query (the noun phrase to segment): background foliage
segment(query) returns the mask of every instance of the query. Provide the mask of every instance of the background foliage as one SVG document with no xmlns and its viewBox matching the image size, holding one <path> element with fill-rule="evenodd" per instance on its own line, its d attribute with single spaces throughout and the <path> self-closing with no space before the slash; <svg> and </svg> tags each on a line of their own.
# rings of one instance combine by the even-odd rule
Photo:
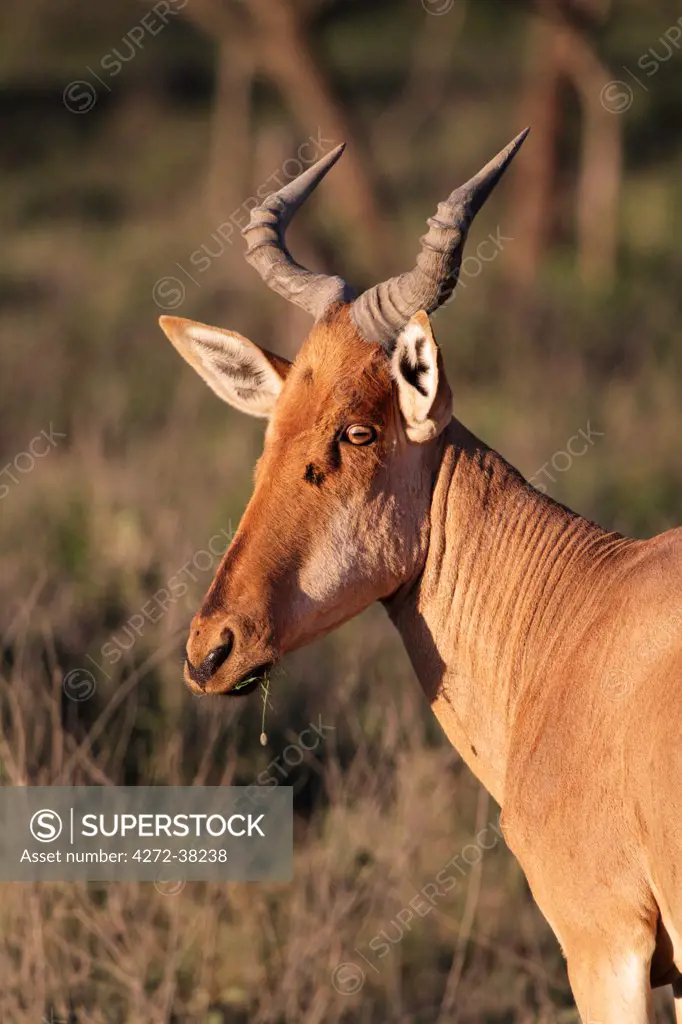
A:
<svg viewBox="0 0 682 1024">
<path fill-rule="evenodd" d="M 253 781 L 266 769 L 296 791 L 296 875 L 293 885 L 190 885 L 172 898 L 149 886 L 3 886 L 0 902 L 0 1015 L 3 1021 L 190 1022 L 553 1022 L 576 1022 L 559 948 L 533 904 L 519 869 L 501 841 L 399 934 L 399 913 L 496 813 L 440 733 L 387 618 L 375 607 L 328 639 L 289 657 L 273 682 L 267 750 L 258 745 L 260 702 L 193 701 L 181 684 L 184 631 L 212 576 L 201 553 L 219 530 L 231 534 L 248 497 L 263 427 L 223 406 L 176 355 L 155 324 L 163 311 L 231 327 L 289 356 L 308 330 L 307 318 L 267 291 L 242 260 L 245 201 L 312 137 L 350 145 L 291 233 L 291 246 L 305 263 L 365 285 L 407 267 L 434 205 L 529 122 L 534 131 L 502 187 L 475 224 L 457 297 L 433 319 L 453 386 L 456 415 L 552 495 L 607 526 L 643 537 L 679 523 L 682 480 L 679 323 L 682 61 L 674 0 L 456 0 L 190 0 L 158 5 L 123 0 L 105 5 L 73 0 L 7 0 L 0 15 L 1 164 L 0 347 L 2 732 L 0 766 L 5 783 Z M 188 592 L 135 631 L 130 619 L 182 569 Z M 297 735 L 320 720 L 327 727 L 317 748 L 296 764 Z M 559 456 L 581 428 L 595 439 L 582 457 Z M 34 459 L 30 445 L 42 430 L 55 438 L 46 455 Z M 383 932 L 391 951 L 380 959 L 368 944 Z M 493 258 L 480 245 L 488 236 L 504 239 Z M 211 254 L 199 273 L 194 253 Z"/>
</svg>

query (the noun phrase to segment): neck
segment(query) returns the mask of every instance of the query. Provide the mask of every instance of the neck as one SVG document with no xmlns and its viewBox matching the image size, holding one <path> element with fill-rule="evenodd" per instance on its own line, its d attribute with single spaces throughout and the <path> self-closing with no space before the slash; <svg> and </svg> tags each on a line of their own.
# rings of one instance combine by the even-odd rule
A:
<svg viewBox="0 0 682 1024">
<path fill-rule="evenodd" d="M 516 707 L 529 686 L 551 684 L 552 665 L 579 643 L 593 611 L 631 541 L 606 531 L 534 490 L 506 461 L 453 420 L 445 433 L 443 453 L 433 493 L 429 547 L 421 576 L 392 599 L 387 609 L 400 632 L 422 686 L 449 739 L 496 800 L 501 804 Z"/>
</svg>

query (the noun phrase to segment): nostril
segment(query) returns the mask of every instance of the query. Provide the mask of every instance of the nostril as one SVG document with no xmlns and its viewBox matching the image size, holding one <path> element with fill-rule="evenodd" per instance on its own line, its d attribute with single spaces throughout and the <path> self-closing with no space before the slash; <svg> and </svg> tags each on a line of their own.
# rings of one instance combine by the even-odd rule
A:
<svg viewBox="0 0 682 1024">
<path fill-rule="evenodd" d="M 227 642 L 216 648 L 207 655 L 202 664 L 201 668 L 205 668 L 209 677 L 214 674 L 229 657 L 232 647 L 232 637 Z"/>
<path fill-rule="evenodd" d="M 222 635 L 227 638 L 224 643 L 213 649 L 203 660 L 199 666 L 195 669 L 188 656 L 186 661 L 190 678 L 196 683 L 203 688 L 211 677 L 215 674 L 228 658 L 233 647 L 234 635 L 231 630 L 225 630 Z"/>
</svg>

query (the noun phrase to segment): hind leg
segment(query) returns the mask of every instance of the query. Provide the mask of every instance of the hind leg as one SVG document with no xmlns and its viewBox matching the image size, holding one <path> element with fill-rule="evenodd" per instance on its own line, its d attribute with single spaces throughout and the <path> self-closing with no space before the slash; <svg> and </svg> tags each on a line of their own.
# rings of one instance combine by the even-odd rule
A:
<svg viewBox="0 0 682 1024">
<path fill-rule="evenodd" d="M 597 949 L 588 947 L 568 953 L 568 971 L 572 989 L 581 1017 L 582 1024 L 654 1024 L 654 1018 L 649 980 L 649 957 L 632 952 L 608 955 Z M 678 1010 L 678 1023 L 682 1020 Z"/>
</svg>

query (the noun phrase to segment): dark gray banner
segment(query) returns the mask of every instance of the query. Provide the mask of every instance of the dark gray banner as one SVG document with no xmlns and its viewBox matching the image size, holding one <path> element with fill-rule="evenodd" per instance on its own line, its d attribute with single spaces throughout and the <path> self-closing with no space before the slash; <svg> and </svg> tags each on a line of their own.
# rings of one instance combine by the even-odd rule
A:
<svg viewBox="0 0 682 1024">
<path fill-rule="evenodd" d="M 291 787 L 83 787 L 0 787 L 0 881 L 152 881 L 165 888 L 190 880 L 291 880 L 293 832 Z"/>
</svg>

